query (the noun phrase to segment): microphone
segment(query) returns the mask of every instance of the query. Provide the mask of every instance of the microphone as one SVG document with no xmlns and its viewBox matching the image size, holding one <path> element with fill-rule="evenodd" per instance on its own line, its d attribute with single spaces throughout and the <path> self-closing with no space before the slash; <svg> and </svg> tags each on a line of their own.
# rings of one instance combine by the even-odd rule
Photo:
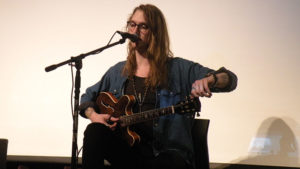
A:
<svg viewBox="0 0 300 169">
<path fill-rule="evenodd" d="M 132 42 L 136 42 L 140 40 L 140 38 L 135 34 L 131 34 L 126 32 L 116 31 L 117 33 L 121 35 L 123 39 L 127 39 L 127 38 L 131 40 Z"/>
</svg>

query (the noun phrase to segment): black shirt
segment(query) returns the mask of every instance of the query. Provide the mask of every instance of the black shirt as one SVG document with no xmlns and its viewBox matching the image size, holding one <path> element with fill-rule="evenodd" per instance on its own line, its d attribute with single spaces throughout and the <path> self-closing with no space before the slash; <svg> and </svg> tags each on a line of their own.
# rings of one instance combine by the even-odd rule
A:
<svg viewBox="0 0 300 169">
<path fill-rule="evenodd" d="M 149 110 L 155 109 L 156 97 L 156 95 L 155 90 L 150 89 L 150 87 L 146 85 L 145 80 L 147 79 L 140 77 L 134 76 L 133 79 L 128 79 L 125 85 L 125 94 L 127 95 L 131 95 L 135 96 L 136 101 L 132 108 L 133 113 L 140 113 L 140 109 L 139 102 L 141 106 L 141 112 L 143 112 Z M 148 121 L 135 124 L 131 126 L 130 127 L 131 130 L 136 132 L 140 137 L 141 138 L 141 142 L 140 143 L 135 145 L 134 148 L 136 148 L 142 154 L 148 156 L 146 155 L 151 155 L 153 154 L 152 150 L 153 130 L 153 120 L 148 120 Z"/>
</svg>

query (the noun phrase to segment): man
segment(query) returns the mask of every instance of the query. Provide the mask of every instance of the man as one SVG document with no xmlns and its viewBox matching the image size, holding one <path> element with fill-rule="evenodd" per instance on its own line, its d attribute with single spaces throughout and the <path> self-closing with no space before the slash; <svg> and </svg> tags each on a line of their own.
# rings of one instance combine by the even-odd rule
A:
<svg viewBox="0 0 300 169">
<path fill-rule="evenodd" d="M 132 34 L 135 34 L 141 39 L 136 42 L 129 42 L 128 47 L 128 54 L 127 61 L 117 63 L 108 70 L 99 82 L 88 88 L 81 98 L 81 115 L 90 119 L 92 123 L 86 128 L 83 147 L 83 169 L 104 168 L 102 160 L 106 159 L 110 162 L 113 168 L 131 168 L 140 169 L 144 168 L 155 169 L 176 169 L 189 169 L 195 167 L 194 159 L 193 144 L 191 134 L 191 129 L 195 112 L 183 114 L 175 114 L 163 116 L 143 122 L 137 124 L 131 125 L 129 129 L 136 132 L 139 136 L 137 140 L 131 146 L 124 138 L 124 131 L 121 126 L 122 121 L 117 117 L 113 117 L 105 112 L 101 112 L 95 102 L 100 92 L 110 92 L 114 97 L 119 98 L 123 95 L 133 95 L 136 101 L 132 108 L 134 113 L 140 113 L 149 110 L 171 106 L 183 100 L 186 96 L 191 97 L 211 97 L 213 92 L 228 92 L 234 90 L 237 84 L 237 77 L 231 72 L 224 68 L 222 68 L 217 71 L 204 67 L 199 64 L 180 58 L 173 58 L 170 48 L 168 32 L 165 19 L 162 13 L 157 7 L 148 4 L 136 7 L 127 22 L 127 31 Z"/>
</svg>

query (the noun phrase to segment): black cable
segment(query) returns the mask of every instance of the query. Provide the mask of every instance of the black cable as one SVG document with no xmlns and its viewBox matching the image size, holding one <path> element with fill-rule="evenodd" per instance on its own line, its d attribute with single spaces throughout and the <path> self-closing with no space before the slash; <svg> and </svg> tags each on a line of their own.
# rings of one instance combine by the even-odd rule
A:
<svg viewBox="0 0 300 169">
<path fill-rule="evenodd" d="M 109 45 L 113 38 L 117 32 L 117 30 L 111 37 L 107 45 Z"/>
<path fill-rule="evenodd" d="M 74 121 L 74 113 L 73 104 L 73 100 L 74 86 L 74 79 L 73 66 L 74 66 L 72 63 L 68 65 L 72 66 L 71 67 L 71 77 L 72 81 L 71 92 L 71 110 L 72 118 Z"/>
</svg>

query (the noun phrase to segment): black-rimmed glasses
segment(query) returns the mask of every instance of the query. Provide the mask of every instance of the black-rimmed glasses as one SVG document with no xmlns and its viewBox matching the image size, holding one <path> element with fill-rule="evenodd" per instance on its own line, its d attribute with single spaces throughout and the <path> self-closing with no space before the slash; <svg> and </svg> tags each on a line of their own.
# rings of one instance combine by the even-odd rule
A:
<svg viewBox="0 0 300 169">
<path fill-rule="evenodd" d="M 131 30 L 132 30 L 136 27 L 142 32 L 144 32 L 148 30 L 149 28 L 149 26 L 147 24 L 143 23 L 138 24 L 133 21 L 128 21 L 127 24 L 127 28 Z"/>
</svg>

